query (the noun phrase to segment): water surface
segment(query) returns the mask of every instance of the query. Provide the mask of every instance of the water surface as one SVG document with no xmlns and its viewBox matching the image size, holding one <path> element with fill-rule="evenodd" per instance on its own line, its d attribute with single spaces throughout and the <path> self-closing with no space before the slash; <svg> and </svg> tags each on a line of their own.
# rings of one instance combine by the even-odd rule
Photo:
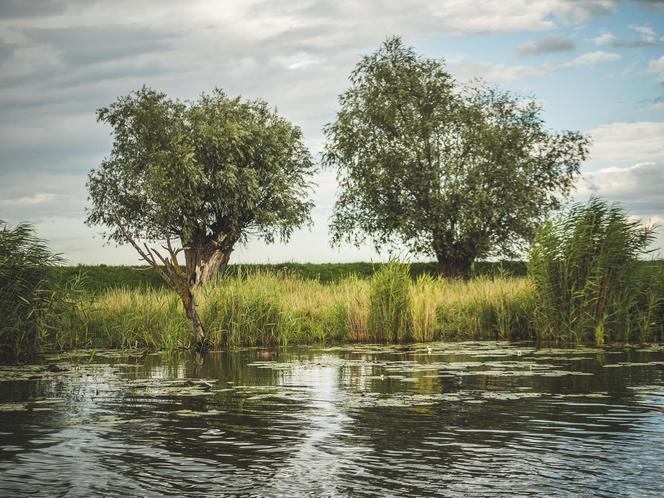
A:
<svg viewBox="0 0 664 498">
<path fill-rule="evenodd" d="M 115 496 L 212 495 L 291 496 L 507 496 L 524 495 L 663 496 L 664 488 L 664 352 L 661 347 L 623 349 L 537 349 L 529 345 L 489 342 L 464 342 L 395 347 L 365 346 L 290 349 L 272 354 L 255 350 L 207 354 L 202 364 L 188 354 L 132 356 L 110 351 L 46 358 L 43 364 L 0 368 L 0 493 L 4 496 Z"/>
</svg>

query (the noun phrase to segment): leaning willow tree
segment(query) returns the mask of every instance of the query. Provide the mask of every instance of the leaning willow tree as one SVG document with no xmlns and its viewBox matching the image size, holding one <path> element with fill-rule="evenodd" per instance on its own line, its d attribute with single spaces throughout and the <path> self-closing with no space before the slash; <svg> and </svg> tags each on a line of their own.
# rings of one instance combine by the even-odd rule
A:
<svg viewBox="0 0 664 498">
<path fill-rule="evenodd" d="M 105 236 L 109 241 L 131 244 L 143 260 L 156 270 L 181 298 L 187 318 L 192 322 L 191 347 L 201 349 L 205 344 L 205 330 L 196 310 L 193 291 L 226 267 L 235 244 L 253 234 L 270 243 L 276 239 L 287 240 L 294 229 L 309 221 L 312 204 L 308 198 L 314 166 L 310 153 L 303 143 L 300 129 L 278 115 L 263 101 L 244 102 L 237 98 L 229 98 L 220 89 L 201 96 L 197 101 L 187 102 L 169 99 L 165 94 L 144 87 L 97 111 L 98 120 L 111 126 L 114 141 L 110 155 L 88 177 L 89 201 L 87 224 L 106 226 Z M 177 257 L 184 253 L 184 269 Z"/>
<path fill-rule="evenodd" d="M 339 97 L 340 108 L 335 121 L 324 128 L 327 139 L 323 163 L 337 170 L 339 190 L 331 225 L 334 244 L 344 241 L 359 243 L 370 238 L 378 248 L 399 242 L 415 253 L 436 257 L 444 273 L 453 276 L 465 275 L 475 259 L 494 255 L 513 256 L 532 238 L 536 226 L 570 192 L 589 147 L 588 138 L 576 132 L 553 133 L 546 130 L 538 103 L 480 85 L 472 87 L 458 85 L 447 71 L 442 60 L 421 57 L 395 37 L 387 40 L 376 52 L 361 59 L 350 76 L 350 88 Z"/>
</svg>

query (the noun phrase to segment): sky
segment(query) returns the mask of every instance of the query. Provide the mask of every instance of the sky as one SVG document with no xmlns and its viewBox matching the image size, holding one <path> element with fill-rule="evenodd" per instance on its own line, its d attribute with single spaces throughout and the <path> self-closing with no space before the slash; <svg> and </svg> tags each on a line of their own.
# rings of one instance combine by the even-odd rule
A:
<svg viewBox="0 0 664 498">
<path fill-rule="evenodd" d="M 0 219 L 13 224 L 23 220 L 34 224 L 39 235 L 73 264 L 139 264 L 139 257 L 131 248 L 105 244 L 99 230 L 83 225 L 87 203 L 86 176 L 111 151 L 110 129 L 96 121 L 95 111 L 145 84 L 179 99 L 191 99 L 218 86 L 230 95 L 264 99 L 303 130 L 306 143 L 317 159 L 324 143 L 321 127 L 335 118 L 338 95 L 348 87 L 348 75 L 361 56 L 373 52 L 387 36 L 398 35 L 422 55 L 444 59 L 448 69 L 461 84 L 478 77 L 505 90 L 536 98 L 543 105 L 546 124 L 553 130 L 579 130 L 592 136 L 591 158 L 583 165 L 575 196 L 581 202 L 593 194 L 621 203 L 630 214 L 646 223 L 664 224 L 664 0 L 396 0 L 374 1 L 348 0 L 263 0 L 191 1 L 0 0 Z M 336 194 L 335 172 L 322 170 L 315 178 L 313 226 L 296 231 L 288 244 L 267 245 L 254 239 L 234 251 L 232 262 L 305 262 L 366 261 L 384 259 L 388 253 L 376 253 L 371 246 L 330 248 L 327 227 Z M 664 225 L 654 247 L 664 253 Z"/>
</svg>

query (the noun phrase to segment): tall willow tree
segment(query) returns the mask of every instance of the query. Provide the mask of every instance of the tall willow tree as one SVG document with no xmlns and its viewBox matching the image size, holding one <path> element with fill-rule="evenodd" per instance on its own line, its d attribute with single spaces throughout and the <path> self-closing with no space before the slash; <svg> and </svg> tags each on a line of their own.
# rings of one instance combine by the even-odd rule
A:
<svg viewBox="0 0 664 498">
<path fill-rule="evenodd" d="M 88 177 L 89 200 L 88 224 L 107 227 L 106 237 L 112 241 L 131 244 L 143 259 L 156 270 L 181 298 L 187 317 L 192 323 L 192 347 L 201 348 L 205 343 L 205 332 L 196 310 L 193 291 L 226 267 L 235 244 L 254 234 L 270 243 L 278 238 L 286 241 L 294 229 L 309 221 L 312 204 L 308 198 L 314 166 L 309 152 L 303 143 L 300 129 L 278 115 L 263 101 L 242 102 L 239 98 L 229 98 L 220 89 L 202 96 L 194 103 L 168 99 L 165 94 L 144 87 L 97 111 L 98 120 L 111 126 L 114 140 L 110 155 Z M 177 258 L 184 253 L 184 270 Z"/>
<path fill-rule="evenodd" d="M 457 85 L 441 60 L 421 57 L 395 37 L 387 39 L 376 52 L 361 59 L 350 76 L 350 88 L 339 97 L 340 108 L 335 121 L 324 128 L 327 140 L 323 160 L 325 165 L 336 169 L 340 190 L 331 223 L 334 245 L 346 241 L 358 243 L 371 239 L 378 248 L 397 242 L 406 245 L 413 253 L 435 256 L 445 274 L 456 276 L 466 274 L 475 259 L 495 255 L 514 256 L 531 237 L 537 224 L 569 194 L 581 164 L 588 152 L 589 139 L 576 132 L 553 133 L 546 130 L 539 105 L 484 86 L 462 87 Z"/>
</svg>

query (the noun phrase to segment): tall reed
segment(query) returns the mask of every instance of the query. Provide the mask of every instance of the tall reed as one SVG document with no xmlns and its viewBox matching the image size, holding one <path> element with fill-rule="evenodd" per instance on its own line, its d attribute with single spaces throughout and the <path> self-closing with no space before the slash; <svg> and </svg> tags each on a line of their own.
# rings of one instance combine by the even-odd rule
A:
<svg viewBox="0 0 664 498">
<path fill-rule="evenodd" d="M 0 219 L 0 356 L 11 359 L 17 359 L 36 351 L 41 338 L 48 326 L 48 318 L 51 311 L 59 305 L 60 294 L 53 280 L 52 266 L 62 262 L 60 257 L 49 250 L 44 241 L 37 237 L 31 224 L 22 223 L 12 227 Z"/>
<path fill-rule="evenodd" d="M 594 342 L 598 344 L 619 341 L 644 341 L 652 336 L 651 321 L 642 317 L 655 313 L 659 305 L 657 291 L 648 280 L 649 270 L 637 260 L 648 252 L 648 248 L 654 237 L 653 229 L 630 220 L 624 210 L 618 206 L 593 197 L 586 205 L 575 205 L 564 215 L 541 226 L 536 236 L 529 261 L 529 275 L 535 286 L 537 303 L 535 318 L 538 335 L 541 339 L 571 342 Z"/>
<path fill-rule="evenodd" d="M 411 312 L 413 303 L 411 285 L 410 270 L 408 265 L 395 261 L 391 261 L 374 274 L 371 280 L 368 322 L 369 328 L 369 340 L 376 342 L 407 342 L 412 340 L 413 336 L 412 317 Z"/>
</svg>

